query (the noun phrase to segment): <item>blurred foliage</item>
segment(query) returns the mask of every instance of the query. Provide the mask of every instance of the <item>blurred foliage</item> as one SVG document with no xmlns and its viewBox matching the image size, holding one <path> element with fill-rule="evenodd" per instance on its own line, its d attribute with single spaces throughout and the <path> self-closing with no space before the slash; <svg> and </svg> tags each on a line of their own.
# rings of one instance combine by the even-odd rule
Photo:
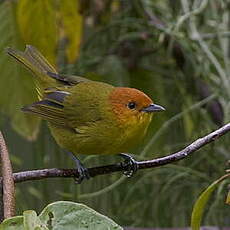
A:
<svg viewBox="0 0 230 230">
<path fill-rule="evenodd" d="M 192 141 L 229 121 L 230 115 L 230 37 L 229 26 L 230 16 L 229 9 L 230 1 L 186 0 L 165 1 L 155 0 L 71 0 L 65 1 L 55 0 L 0 1 L 0 33 L 0 67 L 1 71 L 0 86 L 0 124 L 8 143 L 15 171 L 37 168 L 54 167 L 74 167 L 73 163 L 54 142 L 44 122 L 40 125 L 37 119 L 21 113 L 19 108 L 36 100 L 32 77 L 4 54 L 4 48 L 10 46 L 23 50 L 26 43 L 36 46 L 51 62 L 55 63 L 60 72 L 85 76 L 92 79 L 111 83 L 118 86 L 123 85 L 137 88 L 144 91 L 158 103 L 166 107 L 167 111 L 155 116 L 146 138 L 140 146 L 132 151 L 137 159 L 149 159 L 177 151 Z M 131 179 L 127 179 L 117 174 L 99 177 L 88 181 L 79 186 L 69 179 L 50 179 L 17 185 L 17 205 L 19 213 L 27 209 L 35 209 L 39 212 L 46 204 L 56 200 L 68 200 L 82 202 L 113 219 L 119 224 L 125 226 L 158 227 L 177 227 L 189 225 L 193 203 L 205 187 L 223 174 L 229 155 L 229 137 L 224 137 L 216 143 L 211 144 L 178 164 L 140 172 Z M 211 203 L 211 211 L 204 215 L 204 225 L 229 225 L 229 207 L 226 207 L 222 199 L 217 199 Z M 115 157 L 100 157 L 90 156 L 83 159 L 87 166 L 100 165 L 120 160 Z M 226 185 L 219 187 L 217 192 L 226 194 Z M 32 142 L 27 141 L 37 137 L 39 126 L 41 129 L 36 141 Z"/>
</svg>

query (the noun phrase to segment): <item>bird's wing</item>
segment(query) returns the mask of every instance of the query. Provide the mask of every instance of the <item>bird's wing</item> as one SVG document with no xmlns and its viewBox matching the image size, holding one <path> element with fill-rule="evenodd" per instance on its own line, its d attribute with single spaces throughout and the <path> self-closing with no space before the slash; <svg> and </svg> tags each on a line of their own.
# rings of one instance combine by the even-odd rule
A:
<svg viewBox="0 0 230 230">
<path fill-rule="evenodd" d="M 68 85 L 71 86 L 76 85 L 82 82 L 91 81 L 83 77 L 78 76 L 70 75 L 59 74 L 54 72 L 47 72 L 47 75 L 61 83 L 68 86 Z"/>
<path fill-rule="evenodd" d="M 69 93 L 64 91 L 60 91 L 56 90 L 45 95 L 47 96 L 42 100 L 26 106 L 22 108 L 23 112 L 35 114 L 48 121 L 57 125 L 62 126 L 68 126 L 68 120 L 64 112 L 64 108 L 63 101 L 64 103 L 64 98 L 69 95 Z"/>
<path fill-rule="evenodd" d="M 42 100 L 26 106 L 22 108 L 22 112 L 30 113 L 34 114 L 56 125 L 61 126 L 65 128 L 71 129 L 78 132 L 79 128 L 85 126 L 90 122 L 94 122 L 100 120 L 101 118 L 100 112 L 95 109 L 92 110 L 92 105 L 89 105 L 83 101 L 77 100 L 76 95 L 66 91 L 57 88 L 55 89 L 49 88 L 46 92 L 45 96 Z M 94 102 L 95 107 L 96 106 Z"/>
</svg>

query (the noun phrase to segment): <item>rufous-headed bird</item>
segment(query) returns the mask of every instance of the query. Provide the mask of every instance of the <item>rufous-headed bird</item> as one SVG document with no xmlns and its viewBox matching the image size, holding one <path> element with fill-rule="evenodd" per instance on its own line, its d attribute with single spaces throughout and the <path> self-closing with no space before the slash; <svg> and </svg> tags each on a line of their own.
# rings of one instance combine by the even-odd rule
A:
<svg viewBox="0 0 230 230">
<path fill-rule="evenodd" d="M 37 92 L 40 100 L 22 108 L 23 112 L 34 114 L 48 121 L 48 124 L 52 134 L 58 144 L 64 149 L 72 153 L 75 157 L 79 174 L 78 182 L 85 178 L 89 178 L 89 174 L 87 170 L 76 157 L 77 154 L 120 154 L 126 152 L 143 138 L 151 121 L 153 113 L 165 110 L 162 106 L 154 104 L 152 100 L 145 94 L 137 89 L 125 87 L 115 87 L 109 84 L 101 82 L 89 80 L 83 77 L 58 74 L 54 67 L 47 61 L 37 49 L 27 44 L 24 52 L 19 51 L 11 48 L 7 48 L 7 53 L 28 68 L 34 74 Z M 136 167 L 135 161 L 126 154 L 121 155 L 130 160 L 130 164 L 134 166 L 132 170 L 135 171 Z"/>
</svg>

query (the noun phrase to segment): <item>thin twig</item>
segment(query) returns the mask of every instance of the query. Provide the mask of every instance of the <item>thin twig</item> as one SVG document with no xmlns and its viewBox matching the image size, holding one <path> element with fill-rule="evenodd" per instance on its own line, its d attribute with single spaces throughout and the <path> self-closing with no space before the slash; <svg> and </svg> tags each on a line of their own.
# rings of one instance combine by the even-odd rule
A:
<svg viewBox="0 0 230 230">
<path fill-rule="evenodd" d="M 14 216 L 15 212 L 15 188 L 13 174 L 8 152 L 7 147 L 4 140 L 2 133 L 0 131 L 0 148 L 2 175 L 3 181 L 2 179 L 3 195 L 3 208 L 4 218 L 8 218 Z"/>
<path fill-rule="evenodd" d="M 173 154 L 164 157 L 146 161 L 137 162 L 139 169 L 142 169 L 158 167 L 164 165 L 175 162 L 187 157 L 207 144 L 216 140 L 223 135 L 230 131 L 230 122 L 222 127 L 211 133 L 203 137 L 198 139 L 192 143 L 182 150 Z M 61 169 L 54 168 L 50 169 L 45 169 L 28 171 L 16 173 L 13 174 L 15 183 L 33 180 L 38 180 L 47 178 L 68 177 L 77 177 L 78 173 L 76 169 Z M 115 164 L 103 166 L 98 167 L 88 168 L 90 176 L 93 177 L 100 175 L 109 174 L 120 171 L 127 171 L 129 166 L 124 165 L 119 163 L 120 164 Z"/>
</svg>

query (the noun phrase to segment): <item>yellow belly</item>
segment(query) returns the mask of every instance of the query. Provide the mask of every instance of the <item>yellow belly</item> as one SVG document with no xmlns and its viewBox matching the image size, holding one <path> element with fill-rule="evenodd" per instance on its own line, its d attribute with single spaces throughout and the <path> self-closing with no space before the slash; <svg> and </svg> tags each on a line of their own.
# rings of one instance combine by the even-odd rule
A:
<svg viewBox="0 0 230 230">
<path fill-rule="evenodd" d="M 132 148 L 142 139 L 146 132 L 149 124 L 151 120 L 151 116 L 149 118 L 139 122 L 138 124 L 131 124 L 123 127 L 109 123 L 98 122 L 94 124 L 78 128 L 77 132 L 72 131 L 74 130 L 66 129 L 50 124 L 50 128 L 53 135 L 57 143 L 64 149 L 70 151 L 75 154 L 118 154 L 124 152 L 128 152 Z"/>
</svg>

